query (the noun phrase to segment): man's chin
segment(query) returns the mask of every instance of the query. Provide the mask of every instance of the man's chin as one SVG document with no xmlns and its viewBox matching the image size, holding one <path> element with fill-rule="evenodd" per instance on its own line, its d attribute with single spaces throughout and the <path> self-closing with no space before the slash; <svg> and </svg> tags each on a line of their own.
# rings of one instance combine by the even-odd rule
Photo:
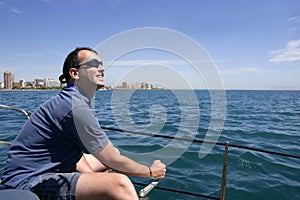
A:
<svg viewBox="0 0 300 200">
<path fill-rule="evenodd" d="M 97 86 L 97 90 L 102 89 L 100 88 L 104 88 L 104 84 L 98 84 Z"/>
</svg>

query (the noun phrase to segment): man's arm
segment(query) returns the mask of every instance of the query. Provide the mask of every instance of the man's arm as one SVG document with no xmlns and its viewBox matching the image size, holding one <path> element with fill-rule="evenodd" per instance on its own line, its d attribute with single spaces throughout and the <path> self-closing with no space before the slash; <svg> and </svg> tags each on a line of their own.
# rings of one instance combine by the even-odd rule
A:
<svg viewBox="0 0 300 200">
<path fill-rule="evenodd" d="M 98 152 L 93 154 L 102 164 L 118 172 L 131 176 L 136 176 L 148 178 L 161 179 L 165 177 L 166 167 L 162 162 L 158 161 L 154 161 L 151 167 L 150 168 L 144 165 L 142 165 L 125 156 L 119 154 L 115 151 L 114 147 L 110 141 L 102 150 Z"/>
</svg>

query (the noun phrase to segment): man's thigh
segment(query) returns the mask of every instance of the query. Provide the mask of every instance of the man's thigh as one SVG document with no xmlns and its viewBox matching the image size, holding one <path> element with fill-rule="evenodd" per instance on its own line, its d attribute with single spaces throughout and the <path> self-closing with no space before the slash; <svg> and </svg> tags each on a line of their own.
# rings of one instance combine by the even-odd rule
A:
<svg viewBox="0 0 300 200">
<path fill-rule="evenodd" d="M 137 194 L 133 185 L 127 176 L 117 173 L 110 173 L 96 172 L 94 173 L 84 173 L 79 177 L 76 188 L 76 199 L 79 200 L 83 199 L 85 200 L 92 199 L 96 200 L 97 199 L 129 199 L 131 200 L 138 199 Z"/>
<path fill-rule="evenodd" d="M 89 154 L 84 154 L 84 156 L 87 162 L 91 167 L 94 172 L 101 172 L 107 170 L 107 167 L 103 165 L 100 161 L 96 159 L 93 155 Z"/>
<path fill-rule="evenodd" d="M 83 166 L 86 166 L 81 169 L 89 169 L 89 165 L 91 167 L 92 171 L 97 172 L 103 172 L 107 170 L 109 170 L 106 166 L 102 164 L 99 160 L 92 155 L 90 154 L 85 154 L 83 155 L 85 159 L 81 159 L 81 161 L 84 161 L 80 164 Z M 117 153 L 120 154 L 120 151 L 116 148 L 114 148 Z M 83 172 L 85 172 L 84 170 Z M 84 163 L 85 162 L 87 163 Z"/>
</svg>

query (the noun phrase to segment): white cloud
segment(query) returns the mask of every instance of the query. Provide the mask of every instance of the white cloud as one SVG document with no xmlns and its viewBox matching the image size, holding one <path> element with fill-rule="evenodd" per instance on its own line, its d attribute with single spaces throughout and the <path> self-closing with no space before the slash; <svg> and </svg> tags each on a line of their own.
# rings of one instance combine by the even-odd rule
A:
<svg viewBox="0 0 300 200">
<path fill-rule="evenodd" d="M 300 39 L 298 40 L 294 40 L 288 41 L 285 48 L 283 49 L 275 50 L 270 52 L 270 53 L 272 56 L 272 58 L 268 61 L 275 63 L 285 62 L 289 62 L 300 61 Z"/>
<path fill-rule="evenodd" d="M 295 16 L 290 18 L 287 20 L 289 23 L 296 23 L 300 22 L 300 16 Z"/>
<path fill-rule="evenodd" d="M 288 30 L 287 35 L 289 36 L 293 36 L 293 35 L 298 37 L 300 33 L 299 31 L 300 29 L 300 16 L 296 16 L 289 18 L 287 21 L 290 26 L 293 26 Z"/>
<path fill-rule="evenodd" d="M 18 8 L 7 3 L 5 3 L 1 1 L 0 2 L 0 7 L 2 7 L 10 12 L 17 14 L 22 14 L 22 11 L 18 9 Z"/>
</svg>

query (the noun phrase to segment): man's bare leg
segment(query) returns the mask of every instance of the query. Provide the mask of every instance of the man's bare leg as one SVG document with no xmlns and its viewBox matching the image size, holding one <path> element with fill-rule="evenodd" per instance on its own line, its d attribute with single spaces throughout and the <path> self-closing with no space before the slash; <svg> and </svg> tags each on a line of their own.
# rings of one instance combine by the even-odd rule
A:
<svg viewBox="0 0 300 200">
<path fill-rule="evenodd" d="M 133 185 L 127 176 L 117 173 L 106 173 L 97 172 L 93 173 L 84 173 L 79 177 L 76 188 L 76 200 L 108 200 L 112 199 L 123 200 L 137 200 L 138 198 L 137 194 Z"/>
<path fill-rule="evenodd" d="M 84 155 L 83 155 L 79 161 L 77 162 L 76 167 L 76 171 L 82 173 L 94 172 L 92 168 L 87 161 Z"/>
</svg>

